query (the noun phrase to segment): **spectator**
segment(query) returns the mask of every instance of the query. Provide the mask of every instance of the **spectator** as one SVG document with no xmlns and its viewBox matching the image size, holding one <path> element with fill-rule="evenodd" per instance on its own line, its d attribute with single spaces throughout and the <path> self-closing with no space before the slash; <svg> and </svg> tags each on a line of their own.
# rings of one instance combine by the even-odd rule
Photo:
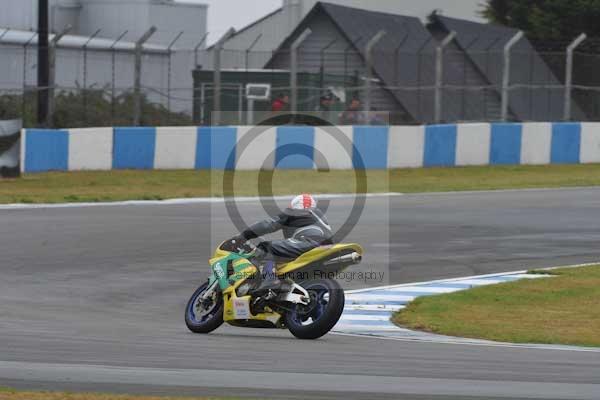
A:
<svg viewBox="0 0 600 400">
<path fill-rule="evenodd" d="M 363 123 L 364 119 L 361 102 L 358 98 L 354 98 L 351 102 L 347 109 L 342 114 L 340 118 L 340 125 L 359 125 Z"/>
<path fill-rule="evenodd" d="M 289 95 L 285 94 L 286 93 L 281 93 L 278 97 L 278 98 L 273 101 L 272 106 L 272 112 L 284 112 L 289 111 Z"/>
<path fill-rule="evenodd" d="M 337 100 L 337 98 L 330 92 L 320 98 L 320 102 L 317 108 L 320 117 L 329 122 L 333 124 L 336 123 L 335 119 L 335 115 L 333 115 L 333 111 Z"/>
<path fill-rule="evenodd" d="M 330 92 L 325 95 L 321 96 L 320 101 L 319 107 L 318 107 L 317 111 L 326 113 L 330 112 L 335 104 L 336 100 L 335 98 L 331 92 Z"/>
</svg>

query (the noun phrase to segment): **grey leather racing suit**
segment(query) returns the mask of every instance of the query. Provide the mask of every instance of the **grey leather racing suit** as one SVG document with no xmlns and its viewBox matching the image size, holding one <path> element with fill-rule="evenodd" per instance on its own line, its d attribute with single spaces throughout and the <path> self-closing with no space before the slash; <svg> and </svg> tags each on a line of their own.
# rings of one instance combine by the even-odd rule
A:
<svg viewBox="0 0 600 400">
<path fill-rule="evenodd" d="M 244 239 L 249 240 L 253 239 L 282 230 L 285 240 L 263 241 L 258 244 L 256 259 L 271 259 L 277 261 L 287 261 L 292 260 L 313 249 L 322 245 L 332 244 L 331 240 L 333 236 L 331 228 L 324 214 L 318 209 L 310 209 L 302 210 L 286 209 L 284 212 L 274 218 L 259 222 L 246 229 L 241 235 Z"/>
</svg>

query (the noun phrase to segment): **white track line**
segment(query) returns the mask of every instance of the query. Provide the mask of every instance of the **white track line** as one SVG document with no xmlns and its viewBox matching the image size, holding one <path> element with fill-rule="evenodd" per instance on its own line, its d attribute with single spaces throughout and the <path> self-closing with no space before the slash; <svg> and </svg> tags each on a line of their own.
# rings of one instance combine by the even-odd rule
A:
<svg viewBox="0 0 600 400">
<path fill-rule="evenodd" d="M 417 296 L 398 295 L 394 295 L 390 296 L 386 295 L 382 296 L 378 294 L 350 294 L 346 296 L 346 303 L 351 302 L 359 304 L 362 302 L 388 301 L 407 302 L 413 301 Z"/>
<path fill-rule="evenodd" d="M 407 301 L 414 298 L 410 293 L 447 293 L 461 291 L 466 289 L 421 287 L 427 285 L 459 283 L 468 285 L 472 287 L 517 281 L 513 280 L 493 279 L 501 277 L 510 277 L 520 279 L 537 279 L 549 276 L 529 274 L 525 270 L 512 272 L 432 281 L 348 291 L 346 299 L 348 303 L 344 309 L 352 313 L 344 313 L 340 322 L 331 334 L 351 337 L 401 341 L 459 345 L 519 348 L 545 350 L 587 352 L 600 353 L 600 348 L 581 347 L 561 345 L 523 344 L 515 344 L 445 336 L 410 330 L 398 327 L 390 321 L 392 313 L 404 308 L 404 306 L 387 306 L 375 304 L 360 304 L 361 301 L 369 302 L 386 301 Z M 562 268 L 573 268 L 591 266 L 600 264 L 599 262 L 540 269 L 549 271 Z M 360 314 L 360 311 L 380 311 L 383 315 Z M 398 295 L 388 292 L 399 292 Z M 371 322 L 369 325 L 360 322 Z M 356 301 L 358 304 L 349 304 Z"/>
<path fill-rule="evenodd" d="M 406 287 L 411 288 L 416 286 L 442 283 L 459 283 L 466 279 L 482 279 L 498 277 L 510 275 L 511 276 L 523 276 L 532 279 L 541 277 L 545 277 L 545 275 L 536 275 L 528 274 L 532 269 L 527 270 L 510 271 L 499 273 L 472 276 L 460 278 L 453 278 L 420 282 L 374 287 L 362 289 L 358 289 L 346 291 L 346 295 L 381 290 L 386 290 L 403 289 Z M 600 265 L 600 259 L 599 261 L 590 263 L 544 268 L 534 268 L 532 270 L 545 271 L 550 271 L 558 269 L 575 268 L 585 267 L 589 266 Z"/>
<path fill-rule="evenodd" d="M 402 289 L 405 287 L 411 287 L 441 283 L 456 283 L 465 279 L 479 279 L 492 278 L 501 276 L 523 274 L 527 274 L 528 270 L 522 270 L 518 271 L 510 271 L 499 273 L 472 276 L 460 278 L 453 278 L 420 282 L 403 284 L 392 285 L 362 289 L 346 291 L 346 294 L 351 294 L 367 292 L 378 290 L 385 290 Z"/>
<path fill-rule="evenodd" d="M 466 195 L 477 194 L 487 194 L 520 193 L 529 193 L 558 191 L 563 192 L 583 190 L 590 190 L 595 191 L 600 190 L 600 186 L 578 186 L 574 187 L 541 188 L 532 188 L 510 189 L 482 190 L 451 191 L 445 192 L 435 192 L 413 193 L 406 193 L 406 196 L 434 196 L 455 195 L 468 194 Z"/>
<path fill-rule="evenodd" d="M 242 197 L 228 198 L 216 197 L 162 200 L 148 201 L 134 200 L 130 201 L 108 202 L 95 202 L 44 204 L 25 204 L 21 203 L 0 205 L 0 210 L 49 209 L 74 208 L 103 207 L 134 206 L 166 206 L 183 205 L 206 204 L 219 204 L 227 201 L 244 202 L 257 202 L 265 200 L 278 201 L 286 201 L 291 199 L 295 196 L 275 196 L 273 197 Z M 403 193 L 374 193 L 370 194 L 315 194 L 316 199 L 352 199 L 358 197 L 375 198 L 394 197 L 403 196 Z"/>
<path fill-rule="evenodd" d="M 396 306 L 388 305 L 362 305 L 346 304 L 345 310 L 356 311 L 372 311 L 389 312 L 390 314 L 405 308 L 405 306 L 401 305 L 394 305 Z"/>
<path fill-rule="evenodd" d="M 355 332 L 363 332 L 369 335 L 375 335 L 382 332 L 400 332 L 404 328 L 399 328 L 391 323 L 387 324 L 373 325 L 349 324 L 340 323 L 336 328 L 342 330 L 346 329 L 351 330 Z M 409 332 L 406 328 L 405 331 Z"/>
<path fill-rule="evenodd" d="M 396 289 L 392 288 L 384 289 L 373 289 L 376 290 L 381 291 L 381 295 L 385 296 L 392 295 L 396 292 L 400 291 L 404 293 L 422 293 L 441 294 L 454 292 L 456 289 L 452 288 L 436 287 L 426 287 L 412 286 L 409 286 Z"/>
<path fill-rule="evenodd" d="M 43 204 L 27 204 L 21 203 L 0 205 L 0 210 L 42 209 L 63 208 L 102 207 L 127 206 L 179 205 L 222 203 L 230 199 L 214 197 L 216 198 L 203 198 L 175 199 L 152 201 L 136 201 L 77 203 Z M 408 196 L 432 196 L 455 195 L 489 194 L 531 192 L 564 191 L 589 190 L 600 190 L 600 186 L 590 186 L 588 187 L 550 188 L 510 189 L 471 191 L 429 192 L 421 193 L 392 193 L 353 194 L 332 194 L 314 195 L 323 199 L 353 198 L 357 196 L 364 196 L 368 198 Z M 265 199 L 264 197 L 236 197 L 235 202 L 256 202 Z M 269 197 L 270 200 L 287 200 L 294 197 L 290 196 L 283 196 Z"/>
<path fill-rule="evenodd" d="M 381 321 L 388 322 L 390 319 L 390 315 L 386 315 L 383 312 L 381 316 L 366 314 L 346 314 L 342 315 L 340 321 Z"/>
<path fill-rule="evenodd" d="M 424 337 L 404 337 L 382 336 L 363 334 L 355 334 L 339 332 L 331 332 L 330 334 L 334 335 L 352 337 L 365 339 L 366 338 L 381 340 L 391 340 L 405 342 L 413 342 L 439 344 L 470 346 L 501 347 L 508 348 L 541 350 L 566 351 L 600 353 L 600 348 L 581 347 L 556 345 L 528 344 L 519 344 L 496 342 L 480 340 L 446 337 L 432 334 L 430 338 Z M 398 331 L 404 329 L 396 327 Z"/>
</svg>

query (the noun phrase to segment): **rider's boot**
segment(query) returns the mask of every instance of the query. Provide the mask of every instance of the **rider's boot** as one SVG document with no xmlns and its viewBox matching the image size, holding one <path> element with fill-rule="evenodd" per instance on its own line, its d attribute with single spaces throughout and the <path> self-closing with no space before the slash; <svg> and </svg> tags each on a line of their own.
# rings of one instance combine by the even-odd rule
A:
<svg viewBox="0 0 600 400">
<path fill-rule="evenodd" d="M 262 296 L 268 294 L 269 292 L 278 293 L 282 293 L 289 292 L 292 288 L 292 282 L 288 279 L 282 279 L 276 278 L 274 279 L 266 279 L 262 281 L 258 288 L 252 290 L 251 293 L 254 296 Z"/>
<path fill-rule="evenodd" d="M 292 289 L 293 285 L 292 281 L 288 279 L 280 279 L 275 272 L 275 267 L 273 262 L 267 262 L 263 268 L 262 281 L 257 287 L 250 292 L 253 296 L 258 297 L 258 296 L 263 297 L 270 295 L 274 297 L 278 294 L 288 292 Z"/>
</svg>

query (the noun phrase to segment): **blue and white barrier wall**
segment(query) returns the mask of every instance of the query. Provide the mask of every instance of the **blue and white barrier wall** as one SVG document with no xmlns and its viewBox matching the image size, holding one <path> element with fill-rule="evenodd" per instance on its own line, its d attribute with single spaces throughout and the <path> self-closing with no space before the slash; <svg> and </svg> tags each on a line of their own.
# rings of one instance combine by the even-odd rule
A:
<svg viewBox="0 0 600 400">
<path fill-rule="evenodd" d="M 335 127 L 337 134 L 333 135 L 324 128 L 301 126 L 265 127 L 260 135 L 252 137 L 253 127 L 100 128 L 96 129 L 48 130 L 24 129 L 21 151 L 22 172 L 129 169 L 227 169 L 256 170 L 261 168 L 300 169 L 315 169 L 315 160 L 325 160 L 330 169 L 350 169 L 355 168 L 378 169 L 484 165 L 527 165 L 600 163 L 600 123 L 486 123 L 424 126 L 375 126 Z"/>
</svg>

